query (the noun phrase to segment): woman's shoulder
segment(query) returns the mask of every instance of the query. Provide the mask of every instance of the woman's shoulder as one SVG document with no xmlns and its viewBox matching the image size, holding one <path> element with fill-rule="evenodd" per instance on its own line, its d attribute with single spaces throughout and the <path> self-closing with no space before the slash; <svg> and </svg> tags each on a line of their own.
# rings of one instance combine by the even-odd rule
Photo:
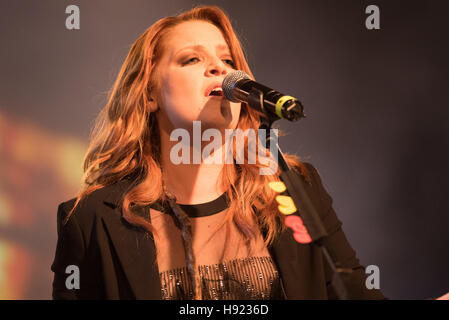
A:
<svg viewBox="0 0 449 320">
<path fill-rule="evenodd" d="M 327 190 L 319 172 L 315 164 L 310 162 L 300 161 L 294 161 L 291 165 L 294 171 L 301 175 L 306 182 L 305 187 L 306 193 L 313 199 L 311 200 L 321 205 L 325 205 L 325 207 L 329 207 L 333 201 Z"/>
<path fill-rule="evenodd" d="M 291 168 L 302 176 L 310 186 L 313 186 L 318 183 L 318 184 L 322 182 L 321 181 L 320 175 L 315 165 L 310 162 L 302 161 L 296 160 L 298 159 L 294 159 L 289 161 L 290 162 L 289 164 Z"/>
<path fill-rule="evenodd" d="M 91 224 L 94 219 L 100 214 L 105 214 L 109 213 L 114 209 L 120 206 L 122 202 L 124 194 L 132 182 L 130 179 L 124 179 L 110 185 L 104 186 L 93 191 L 76 203 L 77 198 L 75 197 L 58 204 L 58 220 L 64 221 L 72 219 L 76 220 L 79 225 Z M 70 213 L 75 206 L 75 208 L 71 214 Z"/>
</svg>

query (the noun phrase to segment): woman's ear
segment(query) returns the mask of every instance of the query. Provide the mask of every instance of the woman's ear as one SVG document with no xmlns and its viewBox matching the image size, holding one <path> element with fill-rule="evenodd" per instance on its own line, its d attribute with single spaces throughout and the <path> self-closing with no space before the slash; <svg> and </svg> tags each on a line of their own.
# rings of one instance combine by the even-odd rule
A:
<svg viewBox="0 0 449 320">
<path fill-rule="evenodd" d="M 146 93 L 148 98 L 149 108 L 149 112 L 154 112 L 158 110 L 159 108 L 158 106 L 157 91 L 156 87 L 153 85 L 148 84 Z"/>
<path fill-rule="evenodd" d="M 148 101 L 149 102 L 149 106 L 150 112 L 154 112 L 158 110 L 158 106 L 157 102 L 154 98 L 150 97 Z"/>
</svg>

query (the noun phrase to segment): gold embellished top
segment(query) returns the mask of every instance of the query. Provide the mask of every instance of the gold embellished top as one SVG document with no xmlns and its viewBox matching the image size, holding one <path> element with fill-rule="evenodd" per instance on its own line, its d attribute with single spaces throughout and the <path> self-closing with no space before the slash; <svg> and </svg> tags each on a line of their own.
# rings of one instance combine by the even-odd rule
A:
<svg viewBox="0 0 449 320">
<path fill-rule="evenodd" d="M 201 282 L 203 295 L 203 299 L 208 300 L 265 300 L 282 299 L 279 274 L 271 257 L 265 256 L 263 257 L 252 257 L 237 259 L 212 265 L 204 265 L 198 266 L 198 270 Z M 185 299 L 189 300 L 193 299 L 193 293 L 190 282 L 188 279 L 187 269 L 185 267 L 170 270 L 160 273 L 161 286 L 162 292 L 162 299 L 167 300 L 181 300 Z"/>
</svg>

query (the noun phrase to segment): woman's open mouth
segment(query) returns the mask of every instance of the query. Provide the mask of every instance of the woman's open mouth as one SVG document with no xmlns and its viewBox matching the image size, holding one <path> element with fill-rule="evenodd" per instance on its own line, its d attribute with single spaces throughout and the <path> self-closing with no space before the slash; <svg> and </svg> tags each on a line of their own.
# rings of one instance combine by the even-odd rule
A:
<svg viewBox="0 0 449 320">
<path fill-rule="evenodd" d="M 221 88 L 217 88 L 213 90 L 212 90 L 209 95 L 209 97 L 215 97 L 222 98 L 224 96 L 223 93 L 222 89 Z"/>
</svg>

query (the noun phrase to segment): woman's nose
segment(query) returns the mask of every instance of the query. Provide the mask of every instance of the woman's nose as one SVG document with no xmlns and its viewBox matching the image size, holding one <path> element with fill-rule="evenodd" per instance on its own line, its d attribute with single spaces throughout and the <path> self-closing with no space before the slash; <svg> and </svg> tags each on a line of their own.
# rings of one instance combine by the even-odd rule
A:
<svg viewBox="0 0 449 320">
<path fill-rule="evenodd" d="M 215 61 L 211 62 L 209 66 L 208 65 L 207 73 L 211 75 L 217 76 L 218 75 L 225 75 L 227 74 L 227 70 L 225 65 L 223 61 L 219 60 L 213 60 Z"/>
</svg>

